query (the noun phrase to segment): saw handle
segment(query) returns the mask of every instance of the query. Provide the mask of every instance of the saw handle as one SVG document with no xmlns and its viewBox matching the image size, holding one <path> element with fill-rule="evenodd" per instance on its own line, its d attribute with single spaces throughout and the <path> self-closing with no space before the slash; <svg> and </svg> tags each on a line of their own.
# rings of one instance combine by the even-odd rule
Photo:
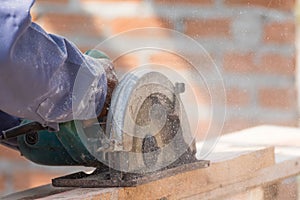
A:
<svg viewBox="0 0 300 200">
<path fill-rule="evenodd" d="M 37 132 L 42 130 L 46 130 L 48 129 L 47 127 L 43 127 L 40 123 L 36 122 L 28 122 L 30 123 L 22 124 L 20 125 L 4 131 L 2 131 L 2 133 L 0 136 L 0 141 L 2 140 L 6 140 L 18 137 L 19 136 L 24 135 L 30 133 Z"/>
</svg>

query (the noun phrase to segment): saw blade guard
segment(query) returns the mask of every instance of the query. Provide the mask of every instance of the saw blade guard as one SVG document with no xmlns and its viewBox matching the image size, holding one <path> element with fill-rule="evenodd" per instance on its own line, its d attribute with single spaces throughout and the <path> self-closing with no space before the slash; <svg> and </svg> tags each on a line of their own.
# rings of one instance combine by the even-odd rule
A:
<svg viewBox="0 0 300 200">
<path fill-rule="evenodd" d="M 180 93 L 184 93 L 184 83 L 173 83 L 165 76 L 161 73 L 142 70 L 125 75 L 114 92 L 106 124 L 106 129 L 104 135 L 96 135 L 87 134 L 80 124 L 77 124 L 81 140 L 91 155 L 92 155 L 100 162 L 118 171 L 141 173 L 156 171 L 165 168 L 178 160 L 181 156 L 187 152 L 191 152 L 195 155 L 195 143 L 191 133 L 189 125 L 183 105 L 180 99 Z M 95 125 L 93 133 L 102 133 L 98 129 L 102 128 Z"/>
</svg>

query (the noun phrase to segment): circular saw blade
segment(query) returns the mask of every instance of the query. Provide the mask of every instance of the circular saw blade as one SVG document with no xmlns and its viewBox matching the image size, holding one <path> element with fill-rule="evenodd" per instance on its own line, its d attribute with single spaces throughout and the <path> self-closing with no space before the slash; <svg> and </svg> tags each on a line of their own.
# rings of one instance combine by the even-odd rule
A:
<svg viewBox="0 0 300 200">
<path fill-rule="evenodd" d="M 126 75 L 119 84 L 114 93 L 112 98 L 111 105 L 107 119 L 105 135 L 101 142 L 101 146 L 96 152 L 94 146 L 90 151 L 97 160 L 116 170 L 125 172 L 144 173 L 156 171 L 165 168 L 178 160 L 186 151 L 194 152 L 195 147 L 194 138 L 192 137 L 184 108 L 179 96 L 179 92 L 183 92 L 183 84 L 174 84 L 165 76 L 157 72 L 150 72 L 142 71 Z"/>
</svg>

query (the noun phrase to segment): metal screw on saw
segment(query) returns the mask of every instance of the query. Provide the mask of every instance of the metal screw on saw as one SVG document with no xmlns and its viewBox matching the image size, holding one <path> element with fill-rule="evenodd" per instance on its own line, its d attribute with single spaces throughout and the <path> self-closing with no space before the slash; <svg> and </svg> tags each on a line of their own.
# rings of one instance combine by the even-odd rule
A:
<svg viewBox="0 0 300 200">
<path fill-rule="evenodd" d="M 39 136 L 38 138 L 38 133 L 36 132 L 31 132 L 33 133 L 29 133 L 25 135 L 25 142 L 30 145 L 34 145 L 38 142 Z"/>
</svg>

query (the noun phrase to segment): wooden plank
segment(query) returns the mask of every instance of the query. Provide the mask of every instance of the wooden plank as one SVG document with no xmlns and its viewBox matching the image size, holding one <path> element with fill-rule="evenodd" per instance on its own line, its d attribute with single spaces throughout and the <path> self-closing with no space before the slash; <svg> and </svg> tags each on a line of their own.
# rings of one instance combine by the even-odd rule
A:
<svg viewBox="0 0 300 200">
<path fill-rule="evenodd" d="M 245 180 L 236 182 L 232 184 L 223 185 L 213 190 L 209 190 L 204 193 L 200 193 L 183 199 L 204 199 L 208 200 L 213 199 L 219 199 L 220 197 L 224 197 L 229 195 L 238 193 L 243 192 L 255 187 L 267 185 L 296 175 L 300 173 L 300 158 L 293 160 L 288 160 L 266 168 L 260 170 L 254 173 L 251 173 L 249 178 Z"/>
<path fill-rule="evenodd" d="M 195 170 L 149 183 L 135 187 L 129 188 L 121 188 L 108 190 L 98 189 L 78 189 L 50 196 L 42 199 L 50 200 L 59 199 L 69 199 L 70 196 L 74 197 L 74 193 L 78 199 L 83 199 L 87 198 L 87 194 L 95 196 L 99 199 L 105 198 L 112 199 L 160 199 L 165 197 L 169 199 L 175 199 L 182 198 L 215 189 L 220 187 L 220 183 L 225 185 L 248 179 L 249 175 L 259 170 L 274 164 L 274 150 L 273 146 L 268 148 L 261 148 L 249 151 L 235 151 L 231 153 L 235 155 L 235 157 L 228 160 L 213 162 L 209 168 Z"/>
<path fill-rule="evenodd" d="M 85 200 L 92 200 L 90 199 L 99 200 L 116 200 L 120 199 L 119 196 L 119 190 L 123 189 L 121 188 L 80 188 L 72 190 L 66 192 L 50 196 L 42 198 L 39 199 L 42 200 L 58 200 L 56 199 L 63 200 L 72 200 L 76 199 Z"/>
<path fill-rule="evenodd" d="M 263 126 L 223 136 L 214 150 L 208 158 L 213 163 L 209 168 L 203 169 L 199 169 L 163 179 L 143 185 L 131 188 L 86 189 L 78 188 L 58 193 L 57 189 L 53 189 L 54 195 L 45 195 L 44 199 L 50 200 L 55 199 L 140 199 L 231 199 L 233 194 L 244 197 L 248 194 L 260 198 L 262 193 L 262 187 L 292 176 L 294 176 L 300 173 L 300 133 L 299 129 Z M 273 147 L 267 147 L 265 146 L 275 145 L 275 157 Z M 35 191 L 40 193 L 41 191 Z"/>
<path fill-rule="evenodd" d="M 26 199 L 35 199 L 50 196 L 54 194 L 61 193 L 75 189 L 73 188 L 54 188 L 52 185 L 48 184 L 50 185 L 46 185 L 38 187 L 20 192 L 14 193 L 1 198 L 3 200 L 9 200 Z"/>
<path fill-rule="evenodd" d="M 218 197 L 218 200 L 266 200 L 264 196 L 265 191 L 264 190 L 262 187 L 256 187 L 258 188 L 250 189 L 242 193 L 235 194 L 227 197 Z M 271 199 L 274 200 L 276 199 Z"/>
<path fill-rule="evenodd" d="M 251 174 L 252 174 L 263 168 L 274 165 L 274 149 L 272 147 L 248 152 L 241 152 L 240 156 L 225 161 L 212 163 L 212 165 L 208 168 L 196 170 L 175 176 L 132 188 L 124 188 L 120 193 L 121 199 L 159 199 L 163 198 L 172 199 L 178 199 L 190 196 L 194 194 L 204 193 L 207 191 L 215 189 L 230 184 L 247 180 Z M 237 151 L 233 153 L 237 156 Z"/>
</svg>

